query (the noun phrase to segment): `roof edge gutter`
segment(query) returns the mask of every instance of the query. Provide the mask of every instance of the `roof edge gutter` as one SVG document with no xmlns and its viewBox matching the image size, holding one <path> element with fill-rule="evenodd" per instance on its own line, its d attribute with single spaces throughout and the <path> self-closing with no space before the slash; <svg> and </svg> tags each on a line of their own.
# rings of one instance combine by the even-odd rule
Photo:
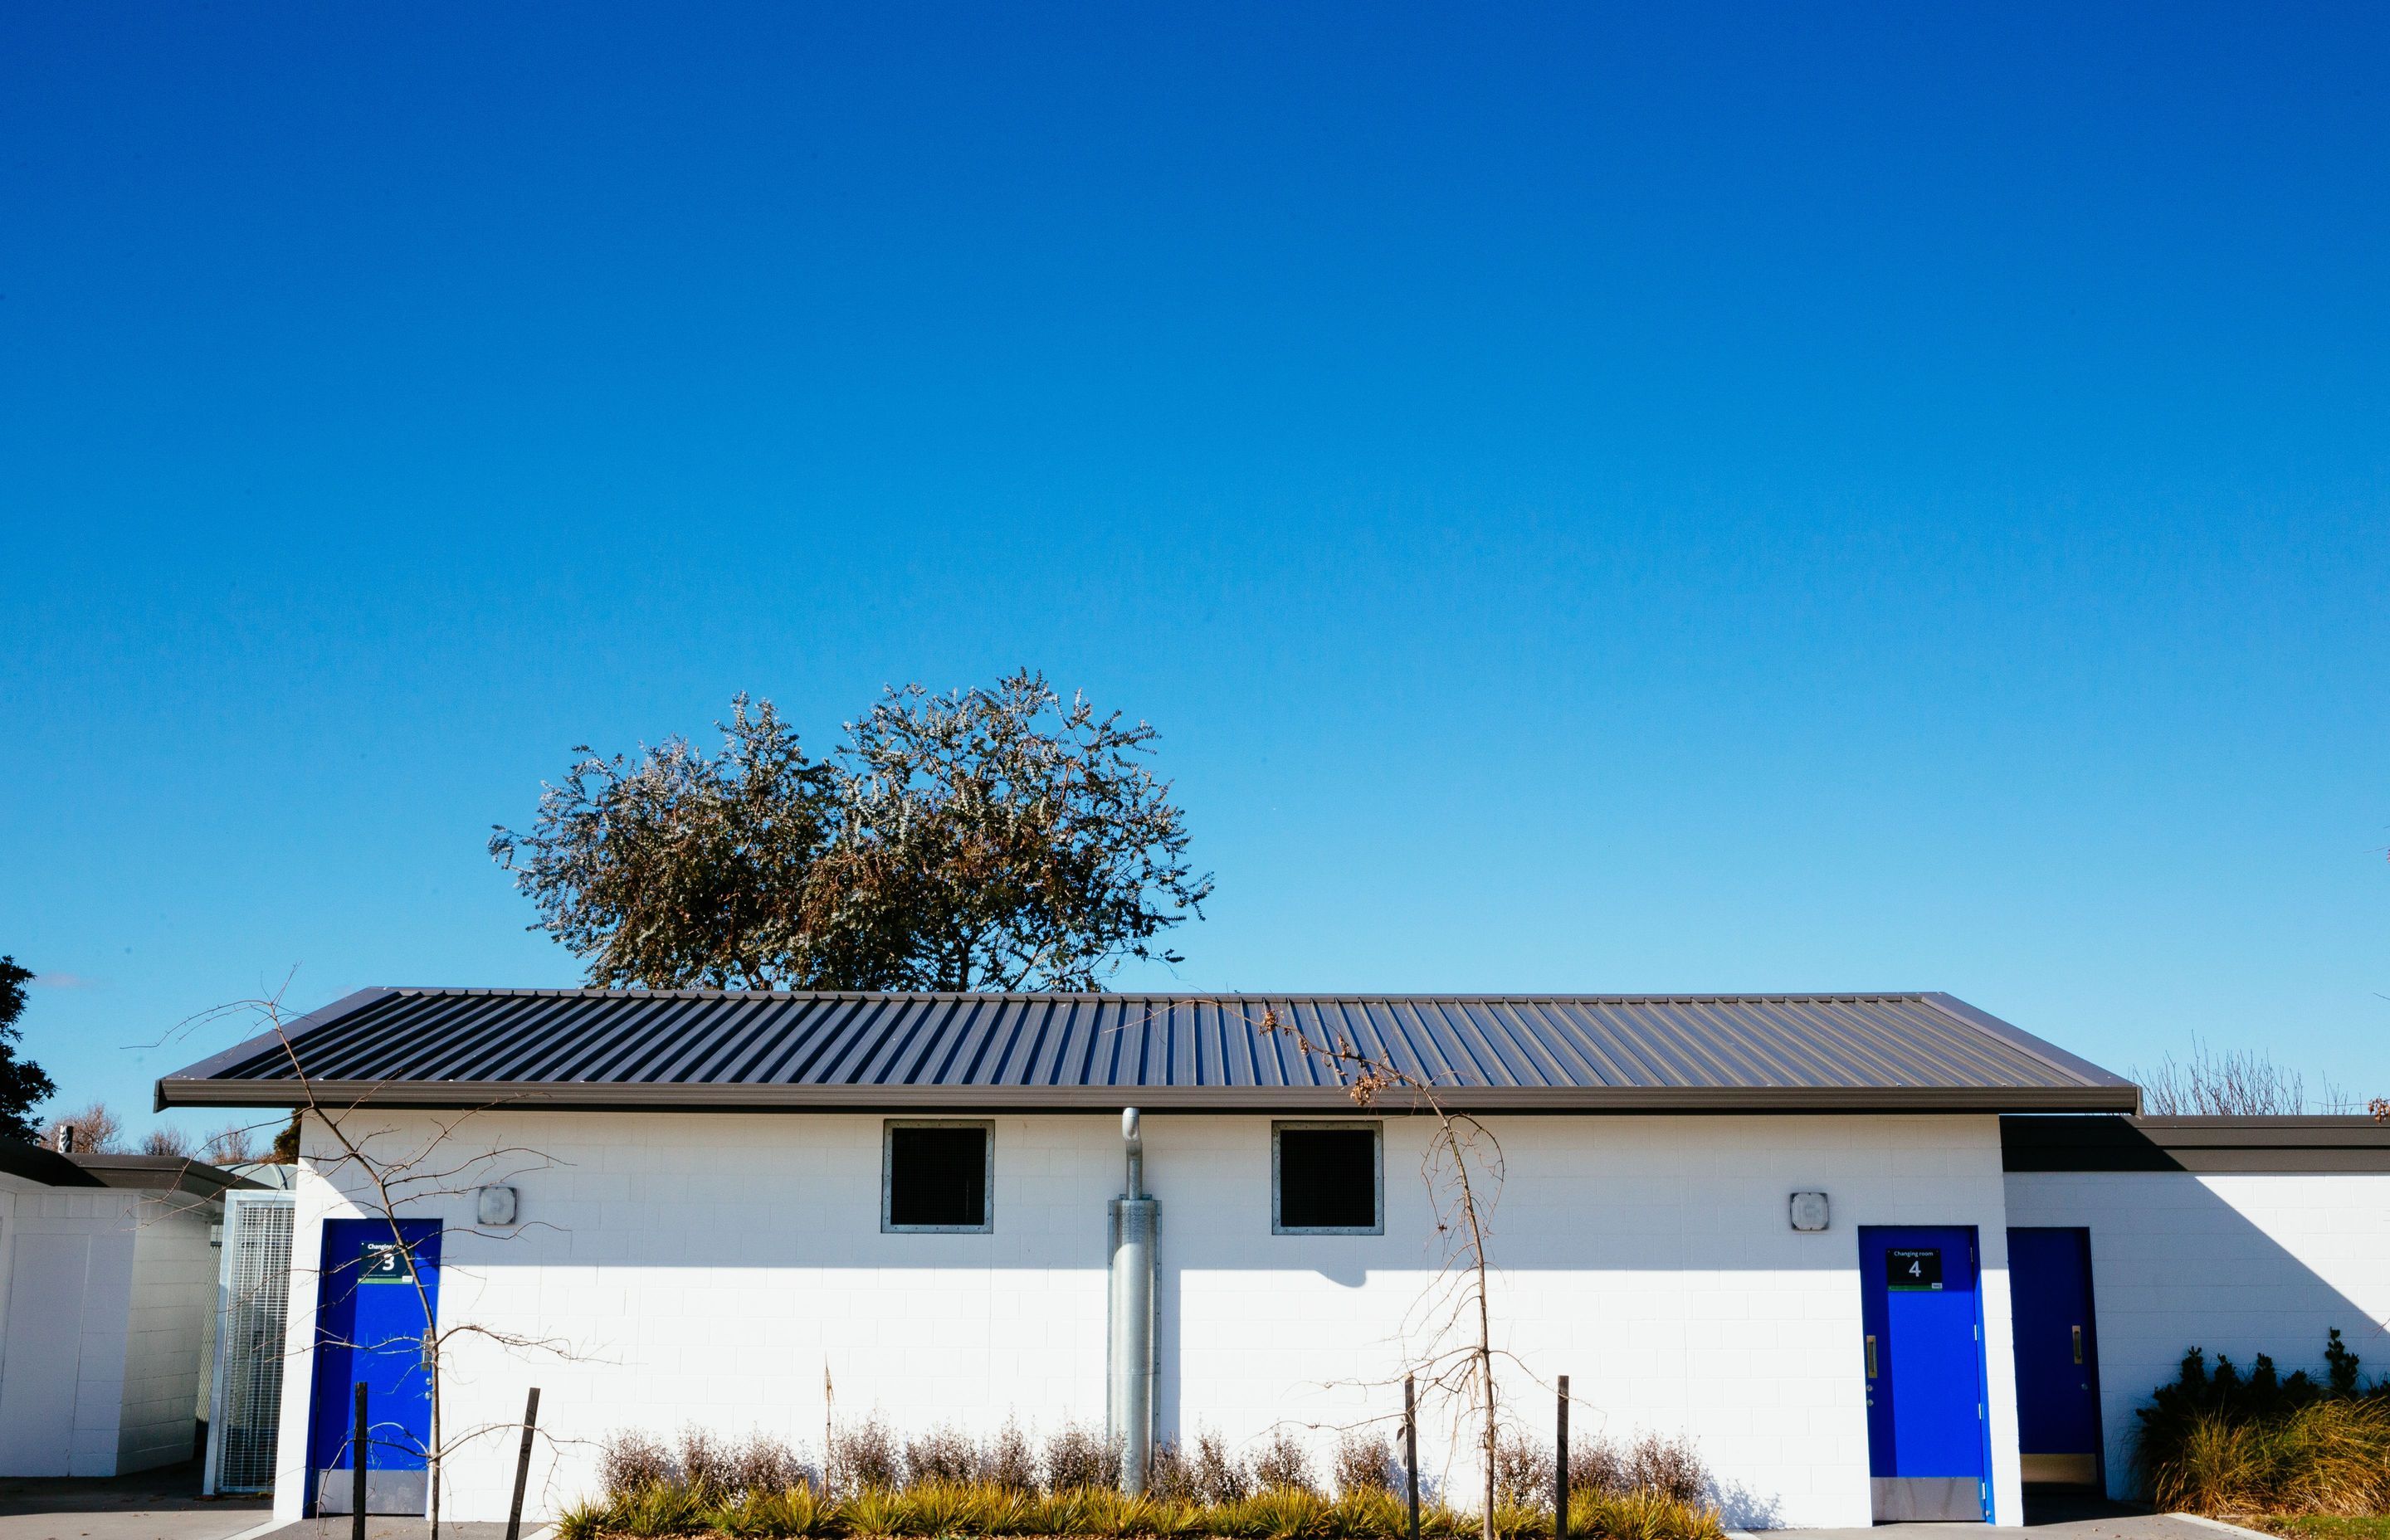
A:
<svg viewBox="0 0 2390 1540">
<path fill-rule="evenodd" d="M 168 1107 L 478 1109 L 495 1111 L 877 1112 L 933 1110 L 1111 1115 L 1130 1097 L 1146 1112 L 1227 1113 L 1361 1112 L 1343 1087 L 1147 1086 L 966 1086 L 405 1081 L 202 1080 L 170 1076 L 156 1083 L 157 1106 Z M 1885 1113 L 2137 1112 L 2139 1088 L 2126 1085 L 1993 1087 L 1644 1087 L 1621 1089 L 1462 1087 L 1437 1090 L 1435 1101 L 1454 1110 L 1525 1115 L 1720 1113 L 1847 1114 Z M 1427 1109 L 1424 1097 L 1392 1090 L 1376 1097 L 1366 1110 L 1398 1115 Z"/>
</svg>

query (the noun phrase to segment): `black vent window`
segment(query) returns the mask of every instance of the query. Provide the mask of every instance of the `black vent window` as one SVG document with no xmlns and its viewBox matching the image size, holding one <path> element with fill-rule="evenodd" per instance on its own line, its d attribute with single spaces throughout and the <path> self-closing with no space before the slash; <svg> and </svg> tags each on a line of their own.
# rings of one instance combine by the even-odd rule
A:
<svg viewBox="0 0 2390 1540">
<path fill-rule="evenodd" d="M 990 1227 L 987 1185 L 989 1162 L 989 1128 L 974 1125 L 893 1125 L 888 1128 L 884 1227 L 893 1230 L 984 1230 Z"/>
<path fill-rule="evenodd" d="M 1324 1127 L 1279 1126 L 1276 1131 L 1277 1179 L 1275 1229 L 1280 1232 L 1381 1233 L 1379 1131 L 1373 1124 Z"/>
</svg>

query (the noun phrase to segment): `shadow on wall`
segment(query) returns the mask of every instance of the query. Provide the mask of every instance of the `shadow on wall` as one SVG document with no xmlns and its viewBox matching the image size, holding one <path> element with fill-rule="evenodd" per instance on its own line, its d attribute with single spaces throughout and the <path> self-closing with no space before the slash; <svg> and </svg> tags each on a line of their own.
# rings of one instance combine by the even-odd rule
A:
<svg viewBox="0 0 2390 1540">
<path fill-rule="evenodd" d="M 1718 1509 L 1724 1527 L 1739 1530 L 1770 1530 L 1784 1527 L 1781 1500 L 1776 1496 L 1756 1492 L 1741 1482 L 1713 1478 L 1705 1494 L 1706 1499 Z"/>
<path fill-rule="evenodd" d="M 2320 1380 L 2328 1330 L 2338 1328 L 2371 1376 L 2390 1372 L 2390 1174 L 2358 1173 L 2016 1172 L 2009 1179 L 2011 1226 L 2082 1227 L 2090 1237 L 2104 1452 L 2111 1495 L 2132 1495 L 2131 1457 L 2139 1418 L 2157 1387 L 2173 1380 L 2189 1349 L 2225 1354 L 2244 1368 L 2260 1354 L 2271 1354 L 2284 1375 L 2303 1367 Z"/>
</svg>

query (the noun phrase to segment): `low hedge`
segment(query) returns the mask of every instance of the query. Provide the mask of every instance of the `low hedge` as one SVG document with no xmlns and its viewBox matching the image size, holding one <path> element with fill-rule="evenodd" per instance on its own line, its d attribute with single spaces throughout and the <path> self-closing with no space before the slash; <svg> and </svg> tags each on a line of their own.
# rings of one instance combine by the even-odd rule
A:
<svg viewBox="0 0 2390 1540">
<path fill-rule="evenodd" d="M 1307 1491 L 1277 1488 L 1234 1501 L 1210 1504 L 1129 1496 L 1103 1487 L 1040 1494 L 983 1483 L 920 1482 L 900 1490 L 879 1487 L 832 1498 L 802 1482 L 775 1492 L 720 1496 L 702 1485 L 663 1480 L 574 1508 L 560 1520 L 558 1540 L 662 1540 L 676 1536 L 717 1535 L 732 1540 L 839 1540 L 853 1536 L 1101 1536 L 1123 1540 L 1217 1537 L 1221 1540 L 1399 1540 L 1408 1533 L 1406 1504 L 1392 1492 L 1358 1492 L 1332 1500 Z M 1724 1540 L 1716 1512 L 1651 1492 L 1572 1494 L 1569 1532 L 1598 1540 Z M 1553 1531 L 1551 1508 L 1504 1503 L 1495 1512 L 1497 1533 L 1507 1540 L 1549 1540 Z M 1464 1540 L 1480 1533 L 1478 1517 L 1438 1504 L 1422 1504 L 1422 1540 Z"/>
</svg>

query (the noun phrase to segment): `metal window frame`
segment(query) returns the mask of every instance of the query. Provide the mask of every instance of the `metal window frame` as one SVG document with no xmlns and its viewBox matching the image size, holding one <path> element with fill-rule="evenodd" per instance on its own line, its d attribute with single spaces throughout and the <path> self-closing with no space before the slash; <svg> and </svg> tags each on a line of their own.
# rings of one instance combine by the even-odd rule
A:
<svg viewBox="0 0 2390 1540">
<path fill-rule="evenodd" d="M 882 1176 L 880 1205 L 880 1227 L 882 1234 L 990 1234 L 994 1227 L 994 1121 L 985 1119 L 919 1119 L 893 1118 L 883 1120 L 882 1143 Z M 970 1128 L 980 1130 L 983 1135 L 983 1222 L 977 1225 L 957 1226 L 901 1225 L 893 1222 L 893 1135 L 896 1130 L 920 1128 Z"/>
<path fill-rule="evenodd" d="M 1271 1124 L 1271 1171 L 1270 1201 L 1271 1233 L 1275 1236 L 1382 1236 L 1385 1232 L 1383 1120 L 1359 1119 L 1274 1120 Z M 1368 1226 L 1289 1226 L 1282 1222 L 1282 1136 L 1283 1131 L 1365 1130 L 1371 1134 L 1374 1223 Z"/>
</svg>

